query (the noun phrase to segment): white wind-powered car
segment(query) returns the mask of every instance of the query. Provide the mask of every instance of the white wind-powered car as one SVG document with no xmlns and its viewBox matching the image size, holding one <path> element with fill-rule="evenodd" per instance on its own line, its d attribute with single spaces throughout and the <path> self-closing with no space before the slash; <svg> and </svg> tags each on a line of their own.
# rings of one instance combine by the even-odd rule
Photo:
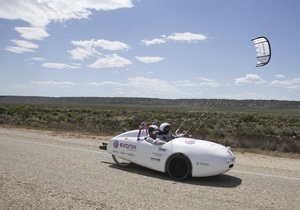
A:
<svg viewBox="0 0 300 210">
<path fill-rule="evenodd" d="M 230 170 L 234 165 L 235 161 L 235 157 L 230 148 L 213 142 L 191 138 L 181 137 L 176 138 L 162 145 L 158 145 L 147 142 L 145 139 L 148 135 L 147 130 L 147 123 L 143 122 L 139 127 L 139 129 L 126 132 L 111 138 L 108 143 L 102 143 L 100 149 L 106 150 L 113 155 L 111 156 L 117 165 L 125 167 L 132 163 L 151 169 L 162 172 L 167 172 L 172 179 L 179 180 L 184 180 L 189 174 L 193 177 L 204 177 L 222 174 Z"/>
</svg>

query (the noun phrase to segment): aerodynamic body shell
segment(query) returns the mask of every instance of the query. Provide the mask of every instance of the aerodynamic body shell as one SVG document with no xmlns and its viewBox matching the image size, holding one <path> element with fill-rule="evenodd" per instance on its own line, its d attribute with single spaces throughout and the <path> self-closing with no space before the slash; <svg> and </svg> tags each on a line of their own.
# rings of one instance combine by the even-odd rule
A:
<svg viewBox="0 0 300 210">
<path fill-rule="evenodd" d="M 194 177 L 202 177 L 218 175 L 229 171 L 233 166 L 235 162 L 235 157 L 229 148 L 213 142 L 191 138 L 182 137 L 176 138 L 162 145 L 158 145 L 150 143 L 145 140 L 146 136 L 145 129 L 140 134 L 141 137 L 137 138 L 140 130 L 133 130 L 121 134 L 112 138 L 107 145 L 107 151 L 113 155 L 141 166 L 162 172 L 167 172 L 168 165 L 171 158 L 177 155 L 185 157 L 189 164 L 189 173 Z"/>
</svg>

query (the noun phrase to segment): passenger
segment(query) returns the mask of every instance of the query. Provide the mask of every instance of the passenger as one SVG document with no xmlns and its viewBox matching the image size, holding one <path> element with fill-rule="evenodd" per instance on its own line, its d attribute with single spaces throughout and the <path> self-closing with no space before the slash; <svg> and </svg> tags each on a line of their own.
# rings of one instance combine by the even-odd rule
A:
<svg viewBox="0 0 300 210">
<path fill-rule="evenodd" d="M 167 143 L 165 141 L 161 141 L 158 137 L 157 139 L 157 136 L 159 132 L 159 128 L 155 125 L 151 125 L 150 127 L 149 125 L 148 131 L 149 135 L 145 140 L 150 143 L 160 145 Z"/>
<path fill-rule="evenodd" d="M 174 133 L 177 135 L 174 135 L 170 133 L 171 127 L 169 123 L 162 123 L 160 126 L 160 133 L 158 134 L 158 138 L 162 140 L 162 141 L 166 141 L 167 142 L 175 138 L 177 138 L 185 136 L 187 133 L 187 131 L 181 134 L 177 134 L 178 130 Z"/>
<path fill-rule="evenodd" d="M 166 141 L 167 142 L 175 138 L 175 136 L 174 136 L 170 133 L 171 127 L 169 123 L 162 123 L 160 126 L 160 131 L 158 135 L 158 139 L 159 137 L 162 141 Z"/>
</svg>

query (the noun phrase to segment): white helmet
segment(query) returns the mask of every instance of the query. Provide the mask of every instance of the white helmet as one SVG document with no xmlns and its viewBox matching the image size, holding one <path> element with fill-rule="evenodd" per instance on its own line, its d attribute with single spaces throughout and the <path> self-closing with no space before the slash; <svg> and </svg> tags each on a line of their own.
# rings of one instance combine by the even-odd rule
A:
<svg viewBox="0 0 300 210">
<path fill-rule="evenodd" d="M 154 134 L 159 132 L 159 128 L 155 125 L 150 125 L 148 129 L 148 133 L 150 134 L 150 133 Z"/>
<path fill-rule="evenodd" d="M 168 134 L 171 128 L 169 123 L 163 123 L 160 125 L 160 129 L 163 134 Z"/>
</svg>

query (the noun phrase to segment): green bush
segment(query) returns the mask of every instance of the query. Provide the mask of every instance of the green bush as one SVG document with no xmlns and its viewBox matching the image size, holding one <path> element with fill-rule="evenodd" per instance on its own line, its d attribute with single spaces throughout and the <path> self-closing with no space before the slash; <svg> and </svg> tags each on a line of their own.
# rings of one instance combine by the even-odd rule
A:
<svg viewBox="0 0 300 210">
<path fill-rule="evenodd" d="M 8 109 L 5 107 L 0 107 L 0 114 L 6 114 Z"/>
</svg>

